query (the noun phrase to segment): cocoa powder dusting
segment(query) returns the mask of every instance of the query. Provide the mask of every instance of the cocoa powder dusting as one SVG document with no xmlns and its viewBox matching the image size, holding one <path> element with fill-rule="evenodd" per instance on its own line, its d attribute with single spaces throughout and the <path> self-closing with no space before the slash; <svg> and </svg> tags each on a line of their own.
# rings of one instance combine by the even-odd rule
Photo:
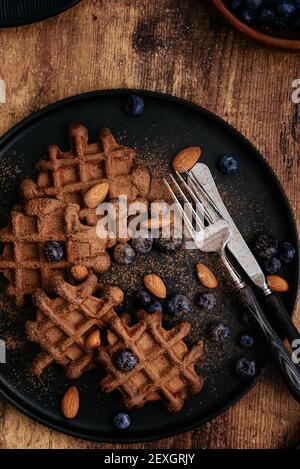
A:
<svg viewBox="0 0 300 469">
<path fill-rule="evenodd" d="M 114 262 L 108 272 L 99 275 L 99 282 L 118 285 L 125 293 L 124 304 L 134 323 L 136 316 L 135 294 L 141 287 L 144 274 L 153 272 L 159 275 L 164 281 L 167 287 L 168 298 L 163 302 L 165 307 L 171 295 L 177 293 L 187 295 L 193 305 L 192 311 L 184 317 L 177 319 L 171 318 L 165 313 L 164 327 L 171 327 L 179 321 L 186 321 L 191 323 L 191 331 L 186 341 L 188 345 L 194 344 L 200 339 L 204 340 L 205 353 L 201 366 L 201 373 L 205 376 L 211 391 L 218 398 L 218 391 L 214 383 L 218 370 L 230 374 L 236 358 L 240 353 L 237 343 L 241 331 L 246 329 L 241 320 L 241 311 L 227 283 L 227 276 L 217 255 L 201 253 L 197 250 L 182 249 L 172 254 L 163 254 L 154 247 L 150 254 L 145 255 L 137 254 L 134 262 L 128 266 L 120 265 Z M 46 396 L 47 406 L 52 407 L 57 405 L 57 382 L 65 381 L 63 370 L 57 365 L 52 366 L 39 377 L 33 376 L 30 372 L 32 361 L 39 351 L 38 347 L 28 342 L 25 337 L 25 325 L 27 320 L 35 317 L 36 310 L 31 304 L 18 311 L 7 298 L 2 297 L 0 307 L 0 337 L 6 341 L 10 365 L 14 371 L 10 376 L 11 384 L 30 396 L 34 388 L 34 400 L 45 403 Z M 171 170 L 170 163 L 173 156 L 167 152 L 162 141 L 153 143 L 149 138 L 137 145 L 133 142 L 132 146 L 138 150 L 139 159 L 151 172 L 151 181 L 149 181 L 149 172 L 142 166 L 137 168 L 135 172 L 136 186 L 144 197 L 150 200 L 161 199 L 170 199 L 161 181 L 162 177 L 167 177 Z M 205 289 L 200 285 L 195 270 L 196 262 L 202 262 L 210 268 L 217 277 L 218 285 L 214 292 L 217 299 L 217 307 L 212 311 L 206 312 L 197 305 L 197 298 Z M 254 207 L 249 206 L 249 200 L 245 200 L 233 192 L 228 193 L 226 187 L 219 186 L 220 192 L 232 215 L 237 220 Z M 231 339 L 222 345 L 216 346 L 209 334 L 211 325 L 220 320 L 230 325 Z M 95 406 L 98 410 L 98 383 L 101 370 L 92 375 L 86 374 L 79 380 L 82 389 L 89 387 L 91 382 L 97 396 Z M 5 179 L 5 172 L 0 166 L 0 187 Z M 127 145 L 127 133 L 123 132 L 119 140 Z M 19 177 L 19 170 L 15 167 L 16 177 Z"/>
</svg>

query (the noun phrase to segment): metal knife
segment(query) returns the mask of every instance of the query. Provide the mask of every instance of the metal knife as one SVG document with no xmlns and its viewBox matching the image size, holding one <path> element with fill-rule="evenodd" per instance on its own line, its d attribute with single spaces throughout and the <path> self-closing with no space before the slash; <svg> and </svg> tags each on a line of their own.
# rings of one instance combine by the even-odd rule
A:
<svg viewBox="0 0 300 469">
<path fill-rule="evenodd" d="M 211 199 L 213 200 L 221 214 L 226 219 L 230 226 L 232 234 L 231 238 L 227 246 L 230 251 L 244 271 L 252 281 L 262 292 L 264 296 L 266 304 L 280 328 L 285 333 L 286 337 L 294 349 L 300 346 L 300 334 L 291 319 L 282 301 L 270 288 L 266 280 L 265 275 L 231 217 L 221 197 L 209 168 L 205 164 L 197 163 L 191 171 L 193 175 L 210 195 Z"/>
</svg>

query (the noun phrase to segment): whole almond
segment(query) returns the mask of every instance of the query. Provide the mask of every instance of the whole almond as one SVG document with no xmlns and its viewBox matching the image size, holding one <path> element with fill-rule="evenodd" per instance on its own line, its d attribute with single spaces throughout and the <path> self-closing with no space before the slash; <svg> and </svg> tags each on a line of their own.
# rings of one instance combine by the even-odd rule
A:
<svg viewBox="0 0 300 469">
<path fill-rule="evenodd" d="M 106 182 L 101 183 L 97 184 L 88 190 L 84 197 L 84 201 L 88 208 L 95 208 L 106 198 L 109 188 L 109 184 Z"/>
<path fill-rule="evenodd" d="M 218 283 L 216 278 L 213 272 L 205 265 L 199 262 L 196 266 L 196 269 L 198 277 L 203 286 L 210 289 L 216 288 Z"/>
<path fill-rule="evenodd" d="M 167 294 L 166 287 L 162 279 L 157 275 L 153 273 L 144 276 L 144 284 L 148 291 L 158 298 L 163 299 L 165 299 Z"/>
<path fill-rule="evenodd" d="M 75 386 L 71 386 L 66 392 L 63 397 L 61 404 L 61 411 L 65 418 L 69 419 L 73 419 L 77 416 L 79 408 L 79 394 L 78 390 Z"/>
<path fill-rule="evenodd" d="M 179 173 L 190 170 L 197 162 L 201 155 L 201 148 L 197 146 L 192 146 L 184 149 L 179 152 L 175 157 L 172 162 L 173 169 Z"/>
<path fill-rule="evenodd" d="M 100 346 L 101 342 L 100 331 L 98 330 L 96 330 L 86 337 L 85 344 L 87 348 L 91 350 Z"/>
<path fill-rule="evenodd" d="M 86 266 L 82 265 L 76 265 L 71 267 L 71 274 L 74 279 L 78 281 L 82 281 L 86 279 L 88 276 L 88 270 Z"/>
<path fill-rule="evenodd" d="M 266 277 L 266 278 L 270 288 L 275 292 L 287 292 L 289 289 L 289 285 L 287 281 L 283 278 L 277 275 L 270 275 Z"/>
</svg>

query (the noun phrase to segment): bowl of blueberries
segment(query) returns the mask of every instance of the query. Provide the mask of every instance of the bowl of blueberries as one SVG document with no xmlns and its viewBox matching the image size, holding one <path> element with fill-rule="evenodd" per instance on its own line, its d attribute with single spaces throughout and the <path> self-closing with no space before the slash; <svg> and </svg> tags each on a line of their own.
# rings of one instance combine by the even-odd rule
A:
<svg viewBox="0 0 300 469">
<path fill-rule="evenodd" d="M 285 49 L 300 49 L 300 0 L 212 0 L 213 3 L 224 18 L 228 22 L 233 26 L 250 37 L 259 41 L 267 45 Z"/>
</svg>

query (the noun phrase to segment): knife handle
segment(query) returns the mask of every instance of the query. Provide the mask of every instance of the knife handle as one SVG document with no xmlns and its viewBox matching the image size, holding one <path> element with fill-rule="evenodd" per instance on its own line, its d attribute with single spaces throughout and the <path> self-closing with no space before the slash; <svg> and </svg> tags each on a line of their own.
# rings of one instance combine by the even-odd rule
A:
<svg viewBox="0 0 300 469">
<path fill-rule="evenodd" d="M 249 286 L 246 285 L 239 290 L 239 295 L 244 307 L 248 309 L 254 317 L 260 328 L 264 336 L 270 352 L 273 359 L 280 371 L 291 393 L 298 402 L 300 402 L 300 369 L 292 360 L 290 355 L 280 339 L 268 321 L 257 300 L 253 292 Z"/>
<path fill-rule="evenodd" d="M 281 299 L 275 292 L 272 293 L 265 296 L 265 302 L 270 312 L 274 318 L 280 329 L 284 333 L 292 348 L 296 348 L 299 347 L 299 343 L 293 346 L 293 341 L 300 341 L 300 334 L 288 313 L 286 308 Z"/>
</svg>

